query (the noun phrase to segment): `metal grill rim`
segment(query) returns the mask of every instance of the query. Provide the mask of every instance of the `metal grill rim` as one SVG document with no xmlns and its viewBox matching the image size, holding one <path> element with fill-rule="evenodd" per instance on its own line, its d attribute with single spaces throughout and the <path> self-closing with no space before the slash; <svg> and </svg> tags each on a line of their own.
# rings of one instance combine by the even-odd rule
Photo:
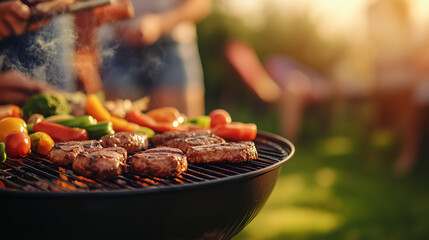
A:
<svg viewBox="0 0 429 240">
<path fill-rule="evenodd" d="M 70 167 L 64 167 L 63 170 L 53 165 L 43 156 L 34 154 L 16 159 L 8 159 L 6 162 L 0 163 L 0 192 L 56 192 L 60 193 L 67 192 L 101 192 L 135 190 L 159 190 L 167 188 L 221 181 L 235 178 L 260 171 L 267 171 L 277 165 L 285 163 L 294 153 L 293 145 L 287 140 L 277 136 L 266 133 L 258 133 L 258 137 L 254 140 L 258 153 L 258 159 L 247 162 L 237 164 L 224 162 L 223 163 L 201 164 L 189 164 L 188 169 L 185 173 L 178 177 L 166 178 L 152 178 L 142 177 L 126 173 L 114 180 L 109 180 L 87 179 L 74 174 Z"/>
</svg>

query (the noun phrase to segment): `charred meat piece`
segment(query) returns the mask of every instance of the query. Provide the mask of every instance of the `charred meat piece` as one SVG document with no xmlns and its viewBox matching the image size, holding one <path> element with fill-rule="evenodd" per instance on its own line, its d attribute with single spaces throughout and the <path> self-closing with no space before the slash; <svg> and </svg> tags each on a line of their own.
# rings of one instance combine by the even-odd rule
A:
<svg viewBox="0 0 429 240">
<path fill-rule="evenodd" d="M 176 138 L 168 141 L 161 145 L 171 147 L 178 148 L 184 152 L 186 153 L 188 148 L 188 147 L 193 146 L 204 145 L 213 144 L 224 143 L 225 141 L 224 139 L 212 134 L 208 135 L 198 136 L 193 137 L 183 138 Z"/>
<path fill-rule="evenodd" d="M 179 132 L 166 132 L 161 134 L 157 134 L 152 137 L 151 139 L 152 143 L 156 146 L 160 146 L 169 141 L 173 139 L 180 138 L 186 138 L 200 136 L 206 136 L 211 134 L 210 130 L 203 130 L 199 131 Z"/>
<path fill-rule="evenodd" d="M 177 176 L 181 174 L 187 170 L 188 165 L 186 156 L 180 149 L 167 147 L 156 147 L 151 149 L 141 152 L 135 154 L 129 158 L 130 162 L 130 171 L 135 174 L 144 176 L 157 177 L 164 177 Z"/>
<path fill-rule="evenodd" d="M 87 141 L 75 141 L 61 142 L 55 143 L 48 156 L 51 162 L 56 165 L 68 165 L 72 163 L 80 152 L 90 149 L 98 149 L 102 148 L 99 142 L 95 140 L 89 140 Z"/>
<path fill-rule="evenodd" d="M 105 147 L 121 147 L 125 148 L 128 153 L 131 153 L 139 151 L 148 147 L 148 143 L 149 144 L 147 135 L 145 133 L 133 132 L 119 132 L 112 135 L 107 135 L 103 136 L 100 140 L 102 146 Z"/>
<path fill-rule="evenodd" d="M 75 160 L 73 162 L 73 170 L 82 175 L 86 177 L 102 179 L 109 179 L 118 177 L 125 171 L 126 167 L 127 152 L 124 148 L 118 147 L 112 147 L 110 148 L 92 149 L 79 153 Z"/>
<path fill-rule="evenodd" d="M 186 154 L 190 163 L 203 163 L 222 162 L 224 161 L 236 163 L 241 162 L 257 159 L 258 156 L 256 148 L 253 142 L 249 141 L 243 141 L 239 142 L 229 142 L 217 144 L 194 146 L 190 146 L 187 151 Z"/>
</svg>

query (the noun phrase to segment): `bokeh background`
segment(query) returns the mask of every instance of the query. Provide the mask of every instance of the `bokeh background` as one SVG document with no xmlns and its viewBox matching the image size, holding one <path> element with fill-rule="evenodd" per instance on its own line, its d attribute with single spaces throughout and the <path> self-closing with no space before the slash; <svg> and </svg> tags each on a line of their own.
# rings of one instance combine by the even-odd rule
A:
<svg viewBox="0 0 429 240">
<path fill-rule="evenodd" d="M 297 151 L 291 161 L 284 166 L 277 184 L 265 206 L 252 222 L 233 239 L 242 240 L 263 239 L 429 239 L 429 229 L 428 146 L 429 44 L 429 0 L 420 0 L 216 0 L 210 16 L 198 25 L 199 44 L 206 86 L 206 112 L 218 108 L 227 109 L 235 121 L 255 122 L 259 129 L 275 133 L 292 140 Z"/>
</svg>

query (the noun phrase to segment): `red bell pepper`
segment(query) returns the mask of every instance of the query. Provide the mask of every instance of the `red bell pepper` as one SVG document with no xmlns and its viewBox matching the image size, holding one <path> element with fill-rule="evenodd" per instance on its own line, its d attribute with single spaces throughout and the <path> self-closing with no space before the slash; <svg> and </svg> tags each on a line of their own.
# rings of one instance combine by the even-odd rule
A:
<svg viewBox="0 0 429 240">
<path fill-rule="evenodd" d="M 2 119 L 8 117 L 13 117 L 22 118 L 22 111 L 18 106 L 14 105 L 2 105 L 4 106 L 0 106 L 0 119 Z"/>
<path fill-rule="evenodd" d="M 179 110 L 173 107 L 161 107 L 159 108 L 153 109 L 145 113 L 147 115 L 152 118 L 157 122 L 173 123 L 173 122 L 178 120 L 181 116 Z"/>
<path fill-rule="evenodd" d="M 131 122 L 133 122 L 141 126 L 147 127 L 157 132 L 176 131 L 184 131 L 184 130 L 180 125 L 178 122 L 169 123 L 163 122 L 158 122 L 147 114 L 145 114 L 138 110 L 131 110 L 127 115 L 126 119 Z"/>
<path fill-rule="evenodd" d="M 44 132 L 48 134 L 55 142 L 60 142 L 76 140 L 88 140 L 88 134 L 86 130 L 84 129 L 72 128 L 64 126 L 59 124 L 41 121 L 42 122 L 35 123 L 33 129 L 34 132 Z"/>
<path fill-rule="evenodd" d="M 250 141 L 254 140 L 257 134 L 257 128 L 256 124 L 252 123 L 230 122 L 232 123 L 221 124 L 223 125 L 218 125 L 212 128 L 211 127 L 211 132 L 214 134 L 227 140 L 236 141 Z"/>
</svg>

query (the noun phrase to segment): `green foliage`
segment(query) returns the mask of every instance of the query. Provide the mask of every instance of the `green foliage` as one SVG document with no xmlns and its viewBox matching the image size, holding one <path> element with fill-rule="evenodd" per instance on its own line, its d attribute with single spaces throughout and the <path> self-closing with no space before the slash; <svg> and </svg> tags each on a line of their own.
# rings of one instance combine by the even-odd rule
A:
<svg viewBox="0 0 429 240">
<path fill-rule="evenodd" d="M 406 176 L 398 177 L 392 172 L 398 147 L 388 133 L 376 133 L 381 140 L 369 141 L 373 136 L 369 131 L 365 131 L 365 126 L 358 123 L 366 120 L 366 104 L 349 104 L 338 115 L 333 125 L 322 132 L 310 124 L 303 124 L 303 131 L 308 133 L 307 138 L 294 142 L 296 149 L 295 156 L 283 166 L 281 174 L 271 196 L 262 210 L 250 224 L 233 239 L 238 240 L 263 239 L 267 240 L 294 239 L 310 240 L 317 239 L 393 239 L 426 239 L 428 235 L 429 222 L 427 218 L 429 195 L 427 188 L 428 177 L 427 173 L 429 150 L 422 149 L 413 172 Z M 428 127 L 422 142 L 428 141 Z M 312 128 L 311 135 L 307 128 Z M 310 118 L 307 112 L 306 119 Z M 383 142 L 381 146 L 377 141 Z"/>
</svg>

